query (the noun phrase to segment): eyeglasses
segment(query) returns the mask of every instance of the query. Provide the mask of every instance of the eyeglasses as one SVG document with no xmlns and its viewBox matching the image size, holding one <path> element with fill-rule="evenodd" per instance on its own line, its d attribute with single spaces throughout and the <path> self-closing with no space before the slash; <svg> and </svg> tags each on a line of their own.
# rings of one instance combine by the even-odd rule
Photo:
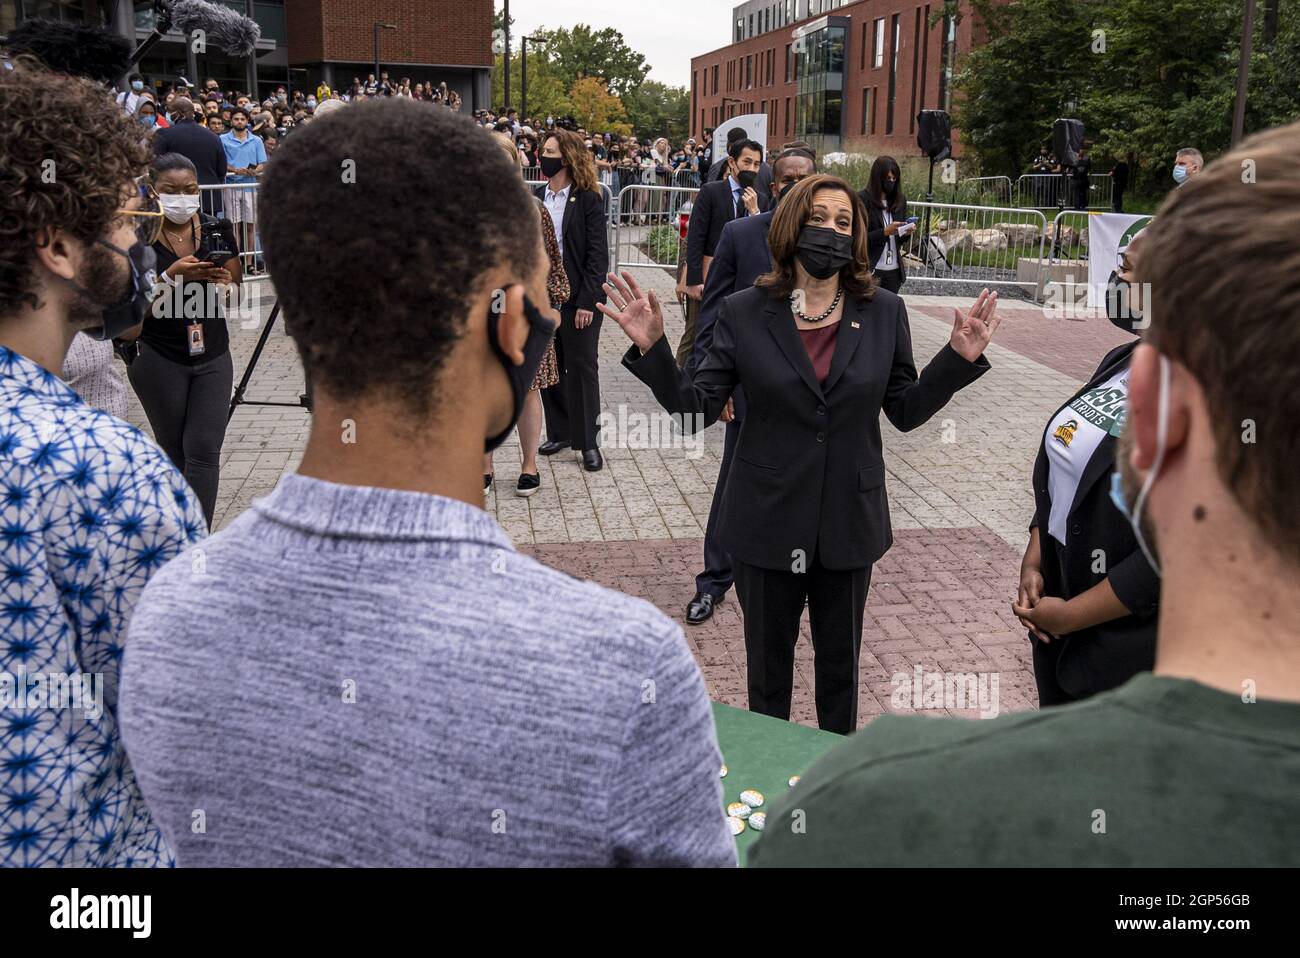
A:
<svg viewBox="0 0 1300 958">
<path fill-rule="evenodd" d="M 156 242 L 161 232 L 164 216 L 156 196 L 145 182 L 138 182 L 139 198 L 137 207 L 133 209 L 119 208 L 116 215 L 129 217 L 139 242 L 145 245 L 150 245 Z"/>
</svg>

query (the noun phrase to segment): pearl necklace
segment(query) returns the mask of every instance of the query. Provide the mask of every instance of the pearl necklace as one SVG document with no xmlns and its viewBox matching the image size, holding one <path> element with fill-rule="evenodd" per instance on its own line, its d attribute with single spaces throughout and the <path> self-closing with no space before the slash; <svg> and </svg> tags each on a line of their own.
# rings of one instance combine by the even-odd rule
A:
<svg viewBox="0 0 1300 958">
<path fill-rule="evenodd" d="M 796 294 L 792 293 L 790 299 L 791 307 L 797 318 L 811 324 L 821 322 L 834 312 L 841 300 L 843 293 L 843 286 L 841 285 L 837 290 L 834 298 L 829 306 L 820 314 L 814 317 L 807 316 L 799 310 L 796 304 L 799 298 Z"/>
</svg>

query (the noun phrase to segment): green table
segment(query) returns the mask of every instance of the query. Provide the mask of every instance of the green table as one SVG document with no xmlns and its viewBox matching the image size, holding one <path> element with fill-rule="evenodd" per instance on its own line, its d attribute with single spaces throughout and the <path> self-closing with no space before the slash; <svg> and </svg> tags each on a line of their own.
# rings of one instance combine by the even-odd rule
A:
<svg viewBox="0 0 1300 958">
<path fill-rule="evenodd" d="M 756 789 L 763 794 L 765 801 L 758 811 L 769 811 L 774 801 L 788 790 L 788 779 L 794 775 L 801 775 L 821 755 L 845 739 L 841 736 L 715 702 L 712 706 L 719 745 L 729 772 L 723 780 L 724 805 L 739 801 L 740 792 L 747 789 Z M 748 847 L 757 839 L 759 833 L 747 827 L 736 839 L 740 864 L 744 865 Z"/>
</svg>

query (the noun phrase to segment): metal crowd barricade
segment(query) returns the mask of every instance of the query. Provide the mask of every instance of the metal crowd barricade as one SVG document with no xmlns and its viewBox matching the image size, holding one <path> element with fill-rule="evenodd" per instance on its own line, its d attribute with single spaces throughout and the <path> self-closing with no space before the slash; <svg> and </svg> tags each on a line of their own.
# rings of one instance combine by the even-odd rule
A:
<svg viewBox="0 0 1300 958">
<path fill-rule="evenodd" d="M 1010 207 L 1014 205 L 1013 184 L 1008 176 L 967 177 L 958 182 L 955 200 L 963 202 L 972 201 L 972 205 L 981 205 L 985 200 L 989 200 L 995 205 Z"/>
<path fill-rule="evenodd" d="M 908 277 L 935 282 L 970 283 L 1013 285 L 1036 292 L 1043 261 L 1047 218 L 1038 209 L 916 202 L 908 204 L 908 214 L 918 216 L 917 229 L 899 245 Z"/>
<path fill-rule="evenodd" d="M 1108 174 L 1090 174 L 1088 179 L 1089 183 L 1089 192 L 1088 209 L 1111 210 L 1113 205 L 1113 178 Z"/>
<path fill-rule="evenodd" d="M 230 182 L 222 184 L 200 185 L 200 210 L 208 215 L 229 221 L 236 226 L 234 231 L 242 270 L 245 281 L 267 278 L 265 272 L 255 273 L 263 267 L 260 231 L 257 227 L 258 221 L 258 183 L 241 183 Z M 254 222 L 252 249 L 244 249 L 242 231 L 237 225 L 242 222 Z"/>
<path fill-rule="evenodd" d="M 615 202 L 616 217 L 610 251 L 610 268 L 614 270 L 630 267 L 648 267 L 676 271 L 686 244 L 681 234 L 681 218 L 686 204 L 693 201 L 698 191 L 692 188 L 634 184 L 622 188 Z"/>
<path fill-rule="evenodd" d="M 693 189 L 698 189 L 701 184 L 701 174 L 695 170 L 683 167 L 674 171 L 671 185 L 675 187 Z"/>
<path fill-rule="evenodd" d="M 1070 206 L 1072 199 L 1070 195 L 1071 182 L 1060 173 L 1023 174 L 1016 180 L 1016 206 L 1045 208 L 1061 205 Z"/>
</svg>

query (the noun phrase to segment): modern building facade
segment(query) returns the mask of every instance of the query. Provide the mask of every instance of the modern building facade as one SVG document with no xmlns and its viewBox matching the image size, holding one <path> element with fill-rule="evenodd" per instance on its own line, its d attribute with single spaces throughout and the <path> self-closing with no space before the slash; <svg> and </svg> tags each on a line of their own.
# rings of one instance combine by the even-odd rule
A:
<svg viewBox="0 0 1300 958">
<path fill-rule="evenodd" d="M 769 150 L 793 139 L 805 139 L 821 153 L 856 149 L 905 155 L 916 152 L 917 114 L 923 109 L 950 109 L 953 77 L 959 57 L 971 48 L 975 26 L 967 3 L 960 4 L 960 17 L 942 0 L 906 3 L 894 0 L 752 0 L 733 9 L 730 44 L 692 59 L 691 84 L 691 134 L 697 136 L 733 116 L 749 113 L 767 113 Z"/>
<path fill-rule="evenodd" d="M 217 0 L 257 20 L 263 36 L 256 48 L 256 83 L 261 97 L 280 87 L 315 89 L 322 80 L 335 89 L 348 89 L 354 76 L 364 80 L 377 64 L 393 78 L 446 84 L 461 94 L 465 112 L 489 106 L 492 53 L 493 0 Z M 155 25 L 153 0 L 0 0 L 0 35 L 27 18 L 42 18 L 103 24 L 139 43 L 150 35 Z M 248 58 L 230 56 L 211 47 L 196 54 L 179 31 L 172 30 L 142 61 L 138 70 L 147 81 L 162 88 L 182 78 L 197 84 L 216 78 L 224 89 L 250 89 L 254 77 Z"/>
<path fill-rule="evenodd" d="M 493 0 L 285 0 L 285 11 L 289 22 L 288 63 L 313 87 L 322 80 L 335 89 L 347 89 L 355 76 L 364 81 L 377 63 L 395 79 L 408 78 L 413 82 L 445 83 L 463 98 L 463 112 L 490 107 L 490 75 L 495 61 L 492 49 Z"/>
</svg>

